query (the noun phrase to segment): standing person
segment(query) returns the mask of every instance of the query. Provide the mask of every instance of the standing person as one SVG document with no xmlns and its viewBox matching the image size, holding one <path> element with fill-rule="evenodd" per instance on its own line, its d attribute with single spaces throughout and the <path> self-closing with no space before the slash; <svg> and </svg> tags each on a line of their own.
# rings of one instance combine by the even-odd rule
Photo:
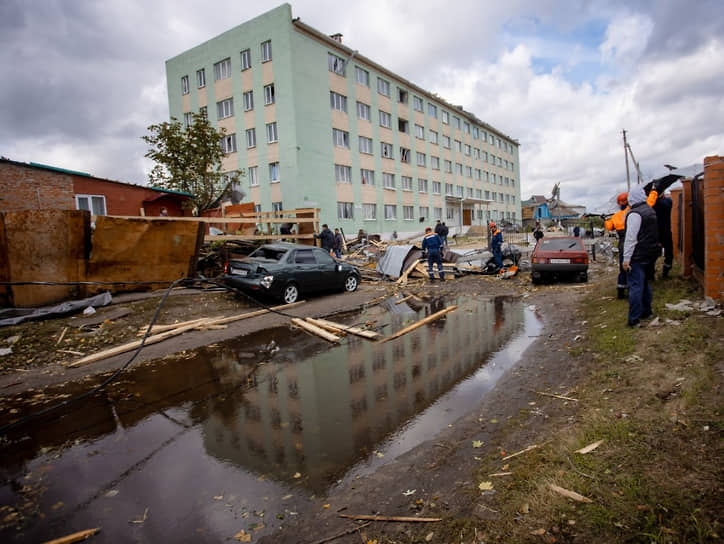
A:
<svg viewBox="0 0 724 544">
<path fill-rule="evenodd" d="M 440 220 L 438 219 L 435 226 L 434 231 L 441 239 L 442 241 L 442 232 L 443 226 Z"/>
<path fill-rule="evenodd" d="M 290 225 L 289 223 L 283 223 L 280 228 L 280 234 L 283 235 L 290 235 L 292 234 L 291 230 Z M 282 238 L 281 241 L 286 241 L 286 238 Z"/>
<path fill-rule="evenodd" d="M 427 255 L 428 265 L 428 272 L 430 280 L 434 280 L 433 263 L 437 263 L 437 267 L 439 275 L 441 281 L 444 281 L 444 275 L 441 252 L 442 246 L 442 241 L 437 233 L 433 232 L 431 227 L 426 227 L 424 237 L 422 243 L 423 258 Z"/>
<path fill-rule="evenodd" d="M 328 252 L 332 252 L 334 245 L 334 235 L 326 223 L 322 225 L 322 230 L 320 234 L 314 234 L 314 239 L 320 239 L 320 243 L 323 250 L 324 249 Z"/>
<path fill-rule="evenodd" d="M 580 226 L 576 225 L 573 230 L 574 237 L 580 237 Z"/>
<path fill-rule="evenodd" d="M 166 207 L 161 207 L 160 210 L 159 215 L 162 217 L 168 217 L 168 212 Z"/>
<path fill-rule="evenodd" d="M 490 244 L 493 255 L 495 265 L 498 270 L 503 267 L 502 260 L 502 247 L 503 239 L 501 231 L 497 227 L 496 222 L 490 221 L 488 226 L 491 233 L 491 240 Z"/>
<path fill-rule="evenodd" d="M 671 198 L 667 194 L 662 194 L 657 200 L 653 208 L 656 213 L 657 218 L 659 243 L 663 249 L 664 255 L 664 262 L 662 272 L 662 277 L 667 278 L 672 267 L 673 257 L 673 243 L 671 225 L 671 215 L 673 203 Z"/>
<path fill-rule="evenodd" d="M 622 268 L 628 273 L 629 299 L 628 326 L 633 327 L 640 327 L 640 320 L 652 316 L 652 290 L 649 282 L 653 279 L 653 272 L 657 255 L 660 250 L 658 242 L 658 226 L 656 212 L 647 204 L 645 192 L 641 186 L 636 186 L 628 193 L 628 201 L 631 207 L 626 217 L 623 259 Z"/>
<path fill-rule="evenodd" d="M 539 221 L 537 221 L 533 233 L 533 235 L 536 241 L 536 246 L 540 239 L 544 237 L 544 233 Z"/>
<path fill-rule="evenodd" d="M 447 235 L 448 237 L 449 230 L 444 221 L 442 223 L 439 235 L 442 241 L 444 247 L 448 247 L 447 239 Z"/>
<path fill-rule="evenodd" d="M 605 220 L 604 225 L 607 230 L 616 232 L 618 237 L 618 250 L 619 272 L 617 280 L 617 298 L 622 299 L 626 298 L 627 279 L 627 275 L 623 268 L 624 241 L 625 237 L 625 219 L 628 212 L 628 193 L 624 192 L 617 195 L 617 203 L 620 209 L 611 217 Z"/>
<path fill-rule="evenodd" d="M 337 259 L 341 258 L 341 254 L 343 247 L 343 239 L 341 234 L 338 228 L 334 228 L 334 243 L 333 250 L 335 255 Z"/>
</svg>

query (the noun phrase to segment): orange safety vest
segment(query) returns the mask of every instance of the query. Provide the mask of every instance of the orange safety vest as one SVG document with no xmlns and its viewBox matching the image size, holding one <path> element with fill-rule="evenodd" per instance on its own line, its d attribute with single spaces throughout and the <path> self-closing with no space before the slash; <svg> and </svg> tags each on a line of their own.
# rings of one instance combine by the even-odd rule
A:
<svg viewBox="0 0 724 544">
<path fill-rule="evenodd" d="M 620 235 L 625 229 L 625 222 L 627 213 L 631 210 L 628 205 L 626 208 L 617 212 L 610 218 L 604 221 L 605 228 L 610 231 L 617 231 Z M 651 190 L 647 198 L 647 204 L 652 208 L 658 199 L 658 194 L 656 190 Z"/>
</svg>

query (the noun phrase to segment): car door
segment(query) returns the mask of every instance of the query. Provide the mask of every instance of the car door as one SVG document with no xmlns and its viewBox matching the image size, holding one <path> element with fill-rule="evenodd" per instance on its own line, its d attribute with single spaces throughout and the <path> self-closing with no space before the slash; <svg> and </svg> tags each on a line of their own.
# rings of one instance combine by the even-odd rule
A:
<svg viewBox="0 0 724 544">
<path fill-rule="evenodd" d="M 318 280 L 319 282 L 318 289 L 325 290 L 338 289 L 342 287 L 344 279 L 343 274 L 338 271 L 338 263 L 325 251 L 319 248 L 313 250 L 317 264 Z"/>
<path fill-rule="evenodd" d="M 313 248 L 307 249 L 296 249 L 292 259 L 291 266 L 292 270 L 290 275 L 293 280 L 298 283 L 300 290 L 308 292 L 317 290 L 319 289 L 318 272 L 318 266 L 313 252 Z"/>
</svg>

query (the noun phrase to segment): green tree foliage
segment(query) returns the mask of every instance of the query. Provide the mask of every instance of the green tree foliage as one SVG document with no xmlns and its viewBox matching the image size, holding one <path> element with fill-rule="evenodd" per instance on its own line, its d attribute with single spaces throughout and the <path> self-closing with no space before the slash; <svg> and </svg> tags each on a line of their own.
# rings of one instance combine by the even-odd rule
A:
<svg viewBox="0 0 724 544">
<path fill-rule="evenodd" d="M 232 184 L 238 181 L 243 172 L 238 170 L 224 173 L 221 169 L 224 153 L 220 143 L 226 133 L 225 129 L 216 130 L 203 114 L 192 113 L 193 122 L 186 128 L 175 117 L 168 122 L 148 126 L 149 134 L 141 138 L 151 147 L 145 155 L 156 163 L 149 175 L 149 180 L 152 185 L 168 189 L 186 192 L 193 196 L 188 205 L 196 215 L 211 207 L 223 195 L 230 192 Z"/>
</svg>

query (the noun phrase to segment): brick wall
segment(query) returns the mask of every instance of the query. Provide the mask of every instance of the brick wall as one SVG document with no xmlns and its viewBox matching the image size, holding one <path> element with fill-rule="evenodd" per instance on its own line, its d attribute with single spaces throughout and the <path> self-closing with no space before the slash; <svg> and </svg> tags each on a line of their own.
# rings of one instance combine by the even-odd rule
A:
<svg viewBox="0 0 724 544">
<path fill-rule="evenodd" d="M 705 295 L 720 300 L 724 300 L 724 157 L 718 156 L 712 156 L 704 158 L 704 186 L 703 190 L 705 206 L 706 237 L 705 242 L 705 267 L 703 280 Z"/>
<path fill-rule="evenodd" d="M 46 170 L 5 160 L 0 160 L 0 212 L 8 212 L 51 209 L 62 210 L 75 210 L 75 204 L 72 175 Z"/>
<path fill-rule="evenodd" d="M 181 205 L 181 197 L 170 194 L 163 193 L 144 187 L 95 178 L 86 178 L 78 176 L 73 180 L 75 194 L 102 195 L 106 196 L 106 209 L 107 215 L 129 216 L 160 216 L 160 207 L 166 207 L 170 216 L 180 216 L 184 215 Z"/>
</svg>

